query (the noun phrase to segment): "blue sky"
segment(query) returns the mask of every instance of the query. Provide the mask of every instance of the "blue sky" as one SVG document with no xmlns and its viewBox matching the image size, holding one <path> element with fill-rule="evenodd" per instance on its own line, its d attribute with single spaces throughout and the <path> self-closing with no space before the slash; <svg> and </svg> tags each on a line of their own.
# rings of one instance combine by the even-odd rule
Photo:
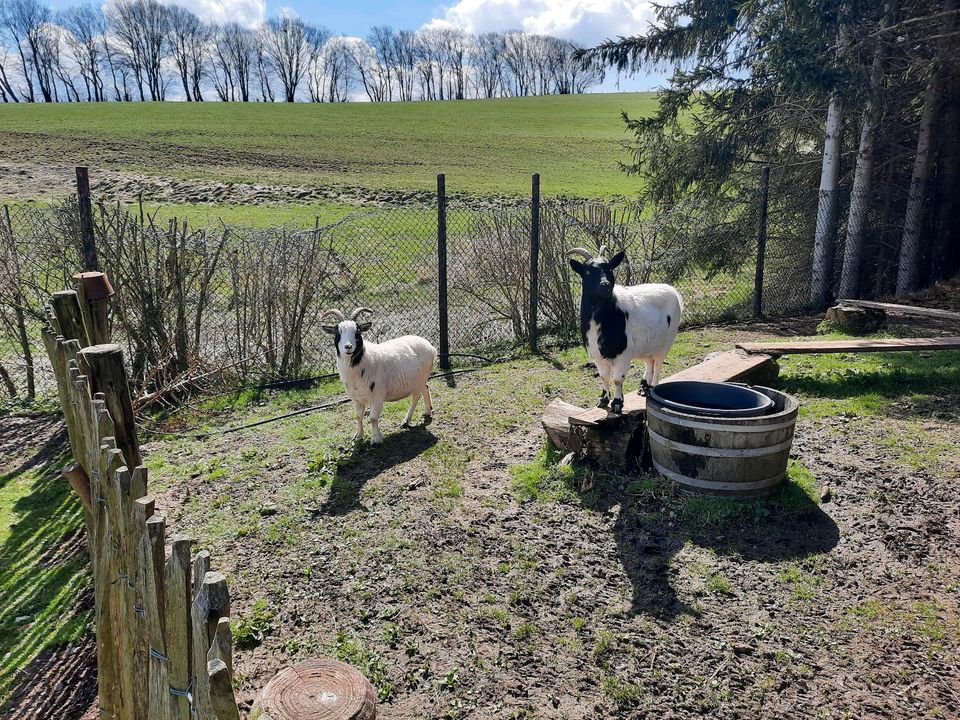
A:
<svg viewBox="0 0 960 720">
<path fill-rule="evenodd" d="M 235 21 L 252 26 L 269 16 L 291 11 L 307 20 L 324 26 L 336 34 L 365 36 L 372 25 L 384 25 L 413 29 L 429 24 L 453 25 L 474 32 L 517 29 L 565 37 L 588 47 L 610 37 L 643 33 L 654 17 L 651 0 L 451 0 L 447 3 L 419 2 L 412 0 L 345 0 L 318 2 L 301 0 L 160 0 L 164 2 L 176 2 L 194 11 L 203 19 L 222 22 Z M 619 90 L 653 90 L 663 82 L 663 73 L 645 73 L 632 78 L 621 78 Z M 617 89 L 616 78 L 609 78 L 601 90 L 612 91 Z M 74 4 L 69 0 L 50 0 L 54 9 Z"/>
</svg>

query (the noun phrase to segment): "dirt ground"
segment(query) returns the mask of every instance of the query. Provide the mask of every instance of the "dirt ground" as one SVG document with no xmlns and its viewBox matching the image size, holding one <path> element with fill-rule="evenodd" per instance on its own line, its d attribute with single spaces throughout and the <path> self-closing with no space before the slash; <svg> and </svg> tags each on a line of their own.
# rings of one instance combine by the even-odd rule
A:
<svg viewBox="0 0 960 720">
<path fill-rule="evenodd" d="M 349 447 L 354 422 L 344 407 L 237 433 L 203 438 L 155 439 L 143 446 L 160 508 L 180 531 L 192 532 L 212 552 L 214 567 L 231 574 L 240 696 L 246 709 L 257 691 L 284 663 L 320 654 L 336 655 L 361 667 L 380 692 L 380 718 L 572 718 L 960 718 L 960 386 L 958 353 L 859 359 L 784 358 L 779 384 L 805 405 L 796 429 L 794 483 L 808 476 L 810 489 L 742 505 L 680 496 L 660 480 L 577 470 L 592 475 L 595 488 L 581 495 L 571 478 L 546 469 L 534 497 L 518 492 L 518 469 L 543 467 L 539 410 L 555 395 L 585 405 L 594 394 L 592 372 L 578 351 L 500 365 L 458 377 L 453 387 L 435 381 L 437 416 L 432 425 L 402 432 L 395 427 L 404 408 L 391 409 L 383 421 L 387 442 L 379 449 Z M 689 332 L 675 367 L 736 339 L 810 330 L 804 323 Z M 48 668 L 91 653 L 86 643 L 49 654 L 25 672 L 36 698 L 65 679 Z M 221 421 L 225 425 L 279 414 L 278 401 L 266 399 Z M 20 717 L 72 717 L 22 705 Z M 0 445 L 17 445 L 3 421 Z"/>
</svg>

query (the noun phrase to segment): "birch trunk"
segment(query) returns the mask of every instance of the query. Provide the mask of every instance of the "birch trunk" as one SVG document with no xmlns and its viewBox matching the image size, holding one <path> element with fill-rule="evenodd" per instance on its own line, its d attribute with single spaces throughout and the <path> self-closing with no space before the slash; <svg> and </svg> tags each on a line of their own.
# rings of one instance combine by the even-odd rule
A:
<svg viewBox="0 0 960 720">
<path fill-rule="evenodd" d="M 941 38 L 929 75 L 922 112 L 915 159 L 904 219 L 897 278 L 896 292 L 898 296 L 910 293 L 918 288 L 920 280 L 920 263 L 923 256 L 923 240 L 921 236 L 928 184 L 934 159 L 934 144 L 936 137 L 937 123 L 943 92 L 943 67 L 948 44 Z M 942 12 L 947 13 L 942 34 L 947 35 L 952 33 L 955 22 L 955 0 L 945 0 Z"/>
<path fill-rule="evenodd" d="M 830 101 L 827 113 L 823 160 L 819 192 L 819 201 L 816 221 L 811 290 L 811 300 L 814 305 L 822 307 L 828 304 L 831 290 L 837 214 L 837 188 L 839 176 L 842 129 L 842 112 L 838 98 L 834 95 Z"/>
<path fill-rule="evenodd" d="M 839 293 L 841 297 L 860 298 L 863 245 L 872 188 L 877 128 L 880 117 L 882 87 L 884 72 L 885 41 L 883 31 L 891 21 L 895 3 L 887 1 L 870 73 L 870 92 L 865 110 L 856 163 L 856 168 L 847 221 L 847 232 Z"/>
</svg>

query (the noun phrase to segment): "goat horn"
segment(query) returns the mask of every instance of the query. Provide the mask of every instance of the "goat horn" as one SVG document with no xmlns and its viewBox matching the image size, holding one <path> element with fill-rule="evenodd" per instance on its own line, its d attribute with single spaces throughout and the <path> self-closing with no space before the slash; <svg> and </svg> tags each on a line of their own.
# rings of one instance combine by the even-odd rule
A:
<svg viewBox="0 0 960 720">
<path fill-rule="evenodd" d="M 586 249 L 582 247 L 578 247 L 568 250 L 567 255 L 578 255 L 583 256 L 585 260 L 589 261 L 593 259 L 593 255 Z"/>
<path fill-rule="evenodd" d="M 351 320 L 356 321 L 361 313 L 368 312 L 366 313 L 374 314 L 374 311 L 372 309 L 365 307 L 359 307 L 353 311 L 351 315 Z"/>
<path fill-rule="evenodd" d="M 321 323 L 326 318 L 329 316 L 333 316 L 338 322 L 343 322 L 345 318 L 342 312 L 338 309 L 329 309 L 322 314 L 320 318 Z"/>
</svg>

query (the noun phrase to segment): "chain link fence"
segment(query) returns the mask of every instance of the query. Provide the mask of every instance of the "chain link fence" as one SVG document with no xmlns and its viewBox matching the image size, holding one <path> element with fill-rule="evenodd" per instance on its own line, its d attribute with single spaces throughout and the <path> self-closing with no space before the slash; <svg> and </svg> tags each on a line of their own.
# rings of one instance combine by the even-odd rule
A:
<svg viewBox="0 0 960 720">
<path fill-rule="evenodd" d="M 685 326 L 747 319 L 758 314 L 785 315 L 809 308 L 812 248 L 818 193 L 771 186 L 764 203 L 762 183 L 756 191 L 705 200 L 695 197 L 657 211 L 629 201 L 598 202 L 553 198 L 508 204 L 478 204 L 438 195 L 437 202 L 362 208 L 333 223 L 260 229 L 227 225 L 201 228 L 104 203 L 94 204 L 94 235 L 100 265 L 117 290 L 110 303 L 115 339 L 123 344 L 140 397 L 161 397 L 164 388 L 196 386 L 201 383 L 251 383 L 313 377 L 334 371 L 333 343 L 317 321 L 328 307 L 374 309 L 373 341 L 415 332 L 439 346 L 444 366 L 455 356 L 494 356 L 529 342 L 577 342 L 580 287 L 566 260 L 569 248 L 625 250 L 628 258 L 616 275 L 620 283 L 669 282 L 685 297 Z M 77 200 L 69 199 L 53 206 L 8 206 L 0 219 L 0 291 L 5 299 L 0 314 L 0 372 L 8 394 L 46 391 L 38 333 L 50 292 L 73 285 L 72 275 L 82 267 Z M 870 252 L 889 241 L 890 229 L 871 219 Z M 531 302 L 531 244 L 535 234 L 539 247 L 535 302 Z M 877 277 L 885 277 L 883 254 L 877 249 Z M 758 274 L 758 246 L 764 249 Z"/>
</svg>

